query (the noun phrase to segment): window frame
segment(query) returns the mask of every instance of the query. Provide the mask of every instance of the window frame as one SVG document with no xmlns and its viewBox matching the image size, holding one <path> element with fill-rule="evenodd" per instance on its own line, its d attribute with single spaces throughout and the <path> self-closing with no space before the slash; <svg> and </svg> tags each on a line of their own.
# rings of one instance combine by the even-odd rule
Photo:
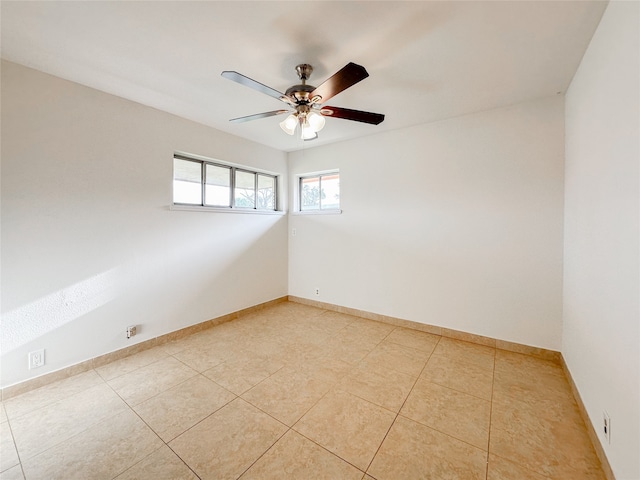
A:
<svg viewBox="0 0 640 480">
<path fill-rule="evenodd" d="M 340 171 L 336 169 L 326 171 L 306 173 L 296 175 L 295 190 L 295 203 L 294 214 L 299 215 L 312 215 L 341 214 L 342 212 L 340 200 L 338 208 L 322 208 L 322 198 L 319 199 L 319 204 L 320 208 L 316 209 L 309 209 L 303 210 L 302 205 L 302 191 L 303 181 L 305 180 L 317 178 L 318 180 L 319 190 L 322 191 L 322 177 L 337 176 L 340 181 Z"/>
<path fill-rule="evenodd" d="M 258 170 L 254 168 L 232 164 L 216 160 L 202 158 L 178 153 L 174 153 L 173 157 L 172 188 L 171 209 L 178 210 L 200 210 L 242 213 L 273 214 L 283 214 L 279 207 L 280 196 L 279 192 L 280 176 L 275 173 Z M 175 160 L 181 160 L 200 164 L 200 189 L 201 201 L 199 204 L 195 203 L 189 203 L 175 202 L 174 193 L 175 171 Z M 206 179 L 206 165 L 223 168 L 229 170 L 229 205 L 215 205 L 207 204 L 206 191 L 207 184 Z M 236 172 L 242 172 L 249 173 L 254 175 L 254 203 L 253 207 L 248 207 L 236 206 L 236 197 L 235 193 L 236 187 Z M 273 202 L 273 208 L 266 209 L 258 208 L 258 180 L 260 176 L 268 177 L 273 180 L 274 197 Z"/>
</svg>

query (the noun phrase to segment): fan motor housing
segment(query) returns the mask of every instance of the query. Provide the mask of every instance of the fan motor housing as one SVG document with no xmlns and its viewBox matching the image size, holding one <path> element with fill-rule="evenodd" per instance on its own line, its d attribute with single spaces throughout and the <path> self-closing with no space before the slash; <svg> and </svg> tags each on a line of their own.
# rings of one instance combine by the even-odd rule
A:
<svg viewBox="0 0 640 480">
<path fill-rule="evenodd" d="M 316 87 L 309 85 L 303 84 L 299 84 L 291 87 L 286 90 L 285 95 L 295 99 L 298 102 L 309 103 L 309 94 L 314 91 Z"/>
</svg>

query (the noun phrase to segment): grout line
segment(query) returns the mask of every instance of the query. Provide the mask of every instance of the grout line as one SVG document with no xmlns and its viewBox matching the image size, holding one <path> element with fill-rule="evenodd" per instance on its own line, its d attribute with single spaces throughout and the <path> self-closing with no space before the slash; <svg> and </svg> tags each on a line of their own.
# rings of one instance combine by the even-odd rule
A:
<svg viewBox="0 0 640 480">
<path fill-rule="evenodd" d="M 401 411 L 409 397 L 412 393 L 420 377 L 426 368 L 427 365 L 437 346 L 442 338 L 441 335 L 433 349 L 426 360 L 424 365 L 415 380 L 409 392 L 399 408 L 396 414 L 394 419 L 389 427 L 367 467 L 364 473 L 368 472 L 368 471 L 379 452 L 387 437 L 389 433 L 395 424 L 399 416 Z"/>
<path fill-rule="evenodd" d="M 493 404 L 493 398 L 495 386 L 495 378 L 496 356 L 496 351 L 494 351 L 493 360 L 492 380 L 491 389 L 490 405 L 489 414 L 489 425 L 487 442 L 487 446 L 486 467 L 485 478 L 488 478 L 489 474 L 489 462 L 490 454 L 491 436 L 492 426 Z"/>
<path fill-rule="evenodd" d="M 295 433 L 301 436 L 327 452 L 333 456 L 350 465 L 357 469 L 359 471 L 363 473 L 363 479 L 366 474 L 366 471 L 364 471 L 359 467 L 355 465 L 349 461 L 343 458 L 335 452 L 330 451 L 325 447 L 314 440 L 308 437 L 302 433 L 292 428 L 290 429 Z"/>
</svg>

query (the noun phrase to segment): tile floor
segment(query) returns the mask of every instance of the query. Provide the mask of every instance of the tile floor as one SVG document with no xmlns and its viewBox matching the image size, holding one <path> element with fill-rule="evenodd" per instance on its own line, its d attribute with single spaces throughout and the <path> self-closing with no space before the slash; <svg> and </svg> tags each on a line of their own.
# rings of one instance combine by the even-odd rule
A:
<svg viewBox="0 0 640 480">
<path fill-rule="evenodd" d="M 605 479 L 560 366 L 535 358 L 293 303 L 281 303 L 237 320 L 149 350 L 7 400 L 0 407 L 0 479 L 261 479 L 452 479 L 477 480 Z"/>
</svg>

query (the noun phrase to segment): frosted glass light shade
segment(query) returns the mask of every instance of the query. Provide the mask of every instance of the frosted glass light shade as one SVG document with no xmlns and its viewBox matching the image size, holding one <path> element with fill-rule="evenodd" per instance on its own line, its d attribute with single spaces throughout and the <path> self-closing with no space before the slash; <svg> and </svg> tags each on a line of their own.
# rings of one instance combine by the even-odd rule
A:
<svg viewBox="0 0 640 480">
<path fill-rule="evenodd" d="M 306 123 L 301 126 L 301 138 L 304 140 L 311 140 L 317 138 L 317 133 L 310 127 L 308 123 L 304 122 Z"/>
<path fill-rule="evenodd" d="M 307 121 L 309 125 L 314 132 L 319 132 L 324 127 L 325 123 L 325 119 L 323 115 L 316 112 L 312 111 L 307 114 Z"/>
<path fill-rule="evenodd" d="M 297 125 L 298 121 L 297 115 L 291 114 L 284 121 L 280 122 L 280 126 L 286 133 L 290 135 L 294 135 L 295 129 Z"/>
</svg>

